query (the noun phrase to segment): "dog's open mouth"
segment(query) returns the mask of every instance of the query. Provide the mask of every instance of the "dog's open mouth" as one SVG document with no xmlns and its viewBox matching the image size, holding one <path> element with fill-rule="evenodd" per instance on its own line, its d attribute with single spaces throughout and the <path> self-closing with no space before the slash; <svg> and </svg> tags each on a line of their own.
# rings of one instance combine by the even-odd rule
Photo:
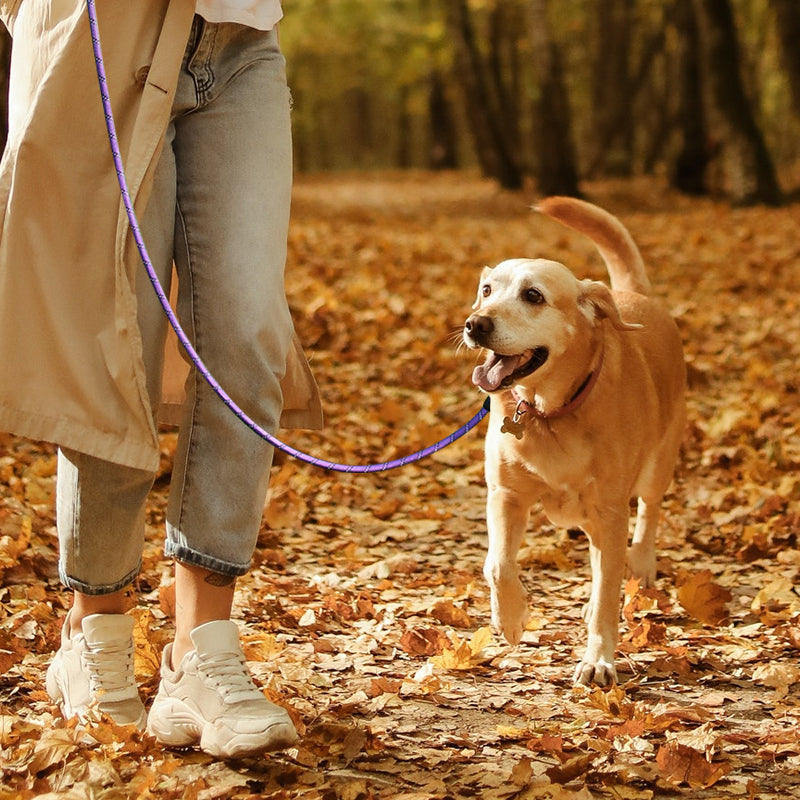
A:
<svg viewBox="0 0 800 800">
<path fill-rule="evenodd" d="M 485 362 L 474 369 L 472 376 L 473 384 L 487 392 L 492 392 L 507 388 L 516 381 L 532 373 L 545 363 L 549 355 L 547 347 L 538 347 L 516 355 L 502 355 L 490 352 Z"/>
</svg>

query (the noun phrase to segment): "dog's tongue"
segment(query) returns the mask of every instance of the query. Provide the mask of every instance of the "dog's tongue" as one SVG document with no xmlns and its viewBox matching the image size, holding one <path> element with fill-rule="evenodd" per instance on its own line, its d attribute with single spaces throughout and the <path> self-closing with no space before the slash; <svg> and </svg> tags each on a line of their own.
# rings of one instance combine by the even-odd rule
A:
<svg viewBox="0 0 800 800">
<path fill-rule="evenodd" d="M 486 391 L 495 391 L 507 376 L 514 372 L 523 360 L 523 355 L 501 356 L 492 352 L 483 364 L 475 368 L 472 375 L 473 384 Z"/>
</svg>

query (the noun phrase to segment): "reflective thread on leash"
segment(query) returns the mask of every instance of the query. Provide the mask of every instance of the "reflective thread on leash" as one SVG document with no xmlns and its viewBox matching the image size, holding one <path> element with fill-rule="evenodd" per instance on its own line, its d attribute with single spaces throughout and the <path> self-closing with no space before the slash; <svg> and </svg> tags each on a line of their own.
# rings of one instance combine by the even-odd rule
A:
<svg viewBox="0 0 800 800">
<path fill-rule="evenodd" d="M 198 372 L 231 412 L 243 423 L 259 436 L 283 452 L 299 460 L 317 467 L 340 472 L 363 473 L 386 471 L 418 461 L 441 450 L 463 436 L 478 424 L 490 410 L 488 397 L 478 412 L 464 425 L 443 439 L 415 453 L 390 461 L 364 465 L 353 465 L 341 464 L 318 458 L 287 445 L 262 428 L 241 409 L 217 382 L 198 354 L 180 325 L 156 274 L 141 234 L 128 188 L 118 142 L 108 89 L 97 20 L 95 0 L 87 0 L 87 8 L 97 74 L 110 146 L 121 194 L 136 245 L 148 276 L 164 312 L 179 341 Z"/>
</svg>

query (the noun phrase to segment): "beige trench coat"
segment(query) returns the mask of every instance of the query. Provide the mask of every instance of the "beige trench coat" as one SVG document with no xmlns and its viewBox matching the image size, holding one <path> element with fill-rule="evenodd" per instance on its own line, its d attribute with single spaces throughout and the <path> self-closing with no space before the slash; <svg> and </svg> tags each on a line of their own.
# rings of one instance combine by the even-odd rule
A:
<svg viewBox="0 0 800 800">
<path fill-rule="evenodd" d="M 107 138 L 93 55 L 85 0 L 0 0 L 0 18 L 13 34 L 9 138 L 0 168 L 0 430 L 60 445 L 135 468 L 154 469 L 158 462 L 158 434 L 149 410 L 133 286 L 135 279 L 147 280 L 121 200 Z M 130 194 L 139 219 L 146 203 L 171 108 L 177 76 L 194 13 L 194 0 L 103 0 L 97 4 L 105 64 Z M 322 419 L 318 390 L 296 337 L 282 385 L 285 411 L 280 422 L 287 427 L 320 427 Z"/>
</svg>

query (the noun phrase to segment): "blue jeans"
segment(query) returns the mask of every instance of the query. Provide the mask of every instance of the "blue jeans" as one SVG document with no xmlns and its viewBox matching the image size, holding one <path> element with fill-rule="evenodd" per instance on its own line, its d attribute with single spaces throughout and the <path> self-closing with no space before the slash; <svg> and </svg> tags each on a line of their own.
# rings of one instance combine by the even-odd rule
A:
<svg viewBox="0 0 800 800">
<path fill-rule="evenodd" d="M 172 115 L 149 204 L 141 222 L 143 236 L 162 285 L 168 286 L 174 259 L 179 280 L 178 315 L 182 326 L 215 378 L 241 407 L 268 431 L 276 431 L 283 402 L 280 387 L 293 329 L 283 287 L 292 178 L 290 98 L 276 32 L 264 32 L 234 24 L 210 24 L 196 17 L 181 71 Z M 272 448 L 234 416 L 193 369 L 187 382 L 187 396 L 172 473 L 167 518 L 166 555 L 233 577 L 247 572 L 258 535 L 272 459 Z M 89 594 L 109 594 L 129 584 L 139 572 L 144 542 L 145 506 L 155 475 L 63 449 L 59 454 L 57 501 L 61 580 L 70 588 Z M 143 267 L 137 277 L 140 330 L 149 391 L 155 415 L 160 396 L 166 321 Z"/>
</svg>

